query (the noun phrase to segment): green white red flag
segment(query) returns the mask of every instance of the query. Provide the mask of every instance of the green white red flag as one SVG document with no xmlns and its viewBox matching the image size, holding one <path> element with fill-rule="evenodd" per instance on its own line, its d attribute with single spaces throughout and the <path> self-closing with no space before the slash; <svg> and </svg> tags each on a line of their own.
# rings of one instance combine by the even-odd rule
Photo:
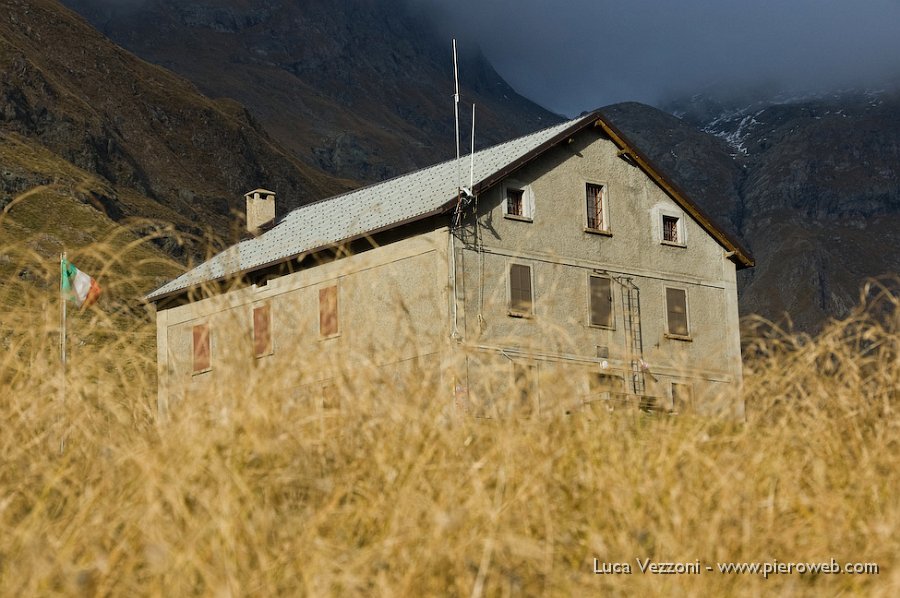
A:
<svg viewBox="0 0 900 598">
<path fill-rule="evenodd" d="M 76 268 L 71 262 L 63 258 L 61 262 L 61 281 L 62 291 L 65 298 L 74 302 L 81 310 L 85 309 L 95 303 L 101 294 L 101 288 L 95 279 Z"/>
</svg>

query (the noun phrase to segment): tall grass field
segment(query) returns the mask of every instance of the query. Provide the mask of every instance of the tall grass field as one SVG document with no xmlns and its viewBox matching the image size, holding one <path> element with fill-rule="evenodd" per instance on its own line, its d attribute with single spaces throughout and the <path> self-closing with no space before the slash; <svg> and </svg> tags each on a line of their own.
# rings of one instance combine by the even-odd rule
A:
<svg viewBox="0 0 900 598">
<path fill-rule="evenodd" d="M 645 413 L 635 409 L 488 419 L 448 414 L 453 392 L 407 380 L 393 386 L 409 396 L 387 396 L 376 375 L 348 367 L 337 389 L 339 408 L 293 406 L 249 367 L 246 386 L 181 402 L 164 423 L 157 418 L 155 330 L 152 314 L 138 299 L 177 270 L 138 237 L 110 235 L 68 251 L 71 260 L 105 287 L 101 302 L 83 313 L 69 312 L 69 364 L 64 375 L 59 360 L 58 248 L 49 239 L 0 240 L 0 594 L 14 596 L 263 596 L 286 595 L 341 596 L 617 596 L 900 595 L 900 296 L 882 281 L 864 286 L 859 307 L 847 319 L 830 323 L 816 338 L 794 335 L 762 322 L 745 323 L 745 421 Z M 566 392 L 567 384 L 542 383 L 542 392 Z"/>
</svg>

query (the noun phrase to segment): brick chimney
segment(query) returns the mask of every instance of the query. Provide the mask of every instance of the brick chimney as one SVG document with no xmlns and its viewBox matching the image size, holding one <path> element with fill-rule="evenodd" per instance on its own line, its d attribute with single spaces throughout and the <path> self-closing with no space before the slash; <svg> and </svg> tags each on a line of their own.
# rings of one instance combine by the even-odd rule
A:
<svg viewBox="0 0 900 598">
<path fill-rule="evenodd" d="M 249 192 L 244 195 L 246 202 L 246 224 L 248 232 L 255 235 L 272 226 L 275 220 L 275 192 L 260 188 Z"/>
</svg>

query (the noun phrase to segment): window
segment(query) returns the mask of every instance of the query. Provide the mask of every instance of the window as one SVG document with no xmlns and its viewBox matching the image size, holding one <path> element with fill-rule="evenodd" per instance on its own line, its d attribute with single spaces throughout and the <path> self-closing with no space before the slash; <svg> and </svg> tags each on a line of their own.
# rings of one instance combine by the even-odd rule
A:
<svg viewBox="0 0 900 598">
<path fill-rule="evenodd" d="M 322 388 L 322 408 L 326 410 L 333 410 L 340 409 L 340 397 L 334 383 L 327 383 Z"/>
<path fill-rule="evenodd" d="M 201 373 L 211 370 L 211 346 L 209 328 L 209 324 L 201 324 L 193 327 L 192 332 L 192 349 L 193 361 L 192 365 L 193 373 Z"/>
<path fill-rule="evenodd" d="M 679 218 L 666 215 L 662 215 L 663 239 L 664 241 L 677 244 L 681 242 L 679 235 Z"/>
<path fill-rule="evenodd" d="M 600 327 L 611 328 L 613 324 L 612 311 L 613 300 L 611 286 L 611 279 L 607 277 L 594 276 L 590 276 L 589 280 L 590 290 L 590 325 Z"/>
<path fill-rule="evenodd" d="M 609 228 L 606 216 L 605 186 L 597 184 L 588 183 L 586 186 L 586 209 L 587 219 L 586 228 L 591 231 L 599 231 L 608 232 Z"/>
<path fill-rule="evenodd" d="M 271 331 L 271 313 L 269 304 L 267 303 L 253 308 L 253 344 L 254 356 L 258 358 L 271 354 L 273 350 Z"/>
<path fill-rule="evenodd" d="M 658 234 L 658 239 L 662 244 L 682 247 L 686 246 L 686 238 L 683 214 L 665 207 L 661 207 L 655 210 L 657 220 Z"/>
<path fill-rule="evenodd" d="M 510 315 L 518 316 L 529 315 L 533 313 L 532 283 L 531 276 L 531 267 L 519 264 L 512 264 L 509 271 L 510 295 Z"/>
<path fill-rule="evenodd" d="M 589 379 L 589 390 L 591 395 L 595 395 L 606 392 L 615 393 L 620 393 L 624 392 L 624 379 L 621 375 L 599 372 L 591 372 Z"/>
<path fill-rule="evenodd" d="M 693 408 L 693 385 L 689 383 L 673 383 L 671 385 L 673 407 L 676 412 L 684 412 Z"/>
<path fill-rule="evenodd" d="M 320 336 L 324 338 L 332 337 L 339 334 L 337 286 L 331 286 L 319 290 L 319 318 Z"/>
<path fill-rule="evenodd" d="M 525 217 L 524 204 L 524 190 L 508 188 L 506 201 L 507 203 L 507 207 L 506 214 L 515 216 Z"/>
<path fill-rule="evenodd" d="M 504 217 L 515 220 L 532 221 L 534 214 L 534 196 L 531 187 L 514 182 L 503 186 L 505 196 L 502 206 Z"/>
<path fill-rule="evenodd" d="M 670 288 L 666 288 L 667 320 L 667 325 L 668 335 L 683 338 L 688 338 L 689 334 L 686 291 L 682 289 Z"/>
<path fill-rule="evenodd" d="M 533 414 L 534 410 L 534 402 L 536 398 L 535 385 L 536 387 L 536 368 L 532 365 L 525 365 L 513 363 L 513 374 L 517 403 L 515 410 L 518 415 L 527 417 Z"/>
</svg>

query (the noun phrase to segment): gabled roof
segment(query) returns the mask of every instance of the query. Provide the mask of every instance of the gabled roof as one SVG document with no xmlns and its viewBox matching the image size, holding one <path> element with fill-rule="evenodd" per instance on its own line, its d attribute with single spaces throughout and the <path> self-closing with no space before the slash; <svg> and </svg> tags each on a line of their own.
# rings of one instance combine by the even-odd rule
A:
<svg viewBox="0 0 900 598">
<path fill-rule="evenodd" d="M 240 242 L 149 294 L 146 298 L 153 302 L 198 285 L 275 265 L 305 253 L 312 252 L 441 213 L 456 203 L 459 183 L 467 184 L 468 158 L 458 167 L 455 159 L 327 199 L 308 204 L 292 211 L 270 230 L 257 237 Z M 656 172 L 647 160 L 595 111 L 580 117 L 474 153 L 474 193 L 480 193 L 554 146 L 592 124 L 600 125 L 621 149 L 626 149 L 642 168 L 727 249 L 734 252 L 739 267 L 753 266 L 752 258 L 740 245 L 717 227 L 677 188 Z"/>
</svg>

